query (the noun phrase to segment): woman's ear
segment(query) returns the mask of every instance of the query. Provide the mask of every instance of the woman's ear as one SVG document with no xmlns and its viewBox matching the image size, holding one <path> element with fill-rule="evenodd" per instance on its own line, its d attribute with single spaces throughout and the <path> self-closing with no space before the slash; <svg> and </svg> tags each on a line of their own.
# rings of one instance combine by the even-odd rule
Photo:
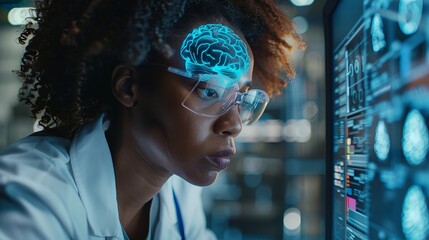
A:
<svg viewBox="0 0 429 240">
<path fill-rule="evenodd" d="M 112 80 L 111 85 L 113 94 L 118 101 L 125 107 L 132 107 L 136 105 L 138 96 L 137 75 L 137 71 L 133 67 L 125 65 L 119 65 L 115 67 L 112 76 Z"/>
</svg>

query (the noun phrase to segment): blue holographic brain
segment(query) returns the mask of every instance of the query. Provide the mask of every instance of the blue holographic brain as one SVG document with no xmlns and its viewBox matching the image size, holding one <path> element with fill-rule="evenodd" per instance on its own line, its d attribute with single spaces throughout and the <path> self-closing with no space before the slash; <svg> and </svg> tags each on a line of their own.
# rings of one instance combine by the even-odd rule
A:
<svg viewBox="0 0 429 240">
<path fill-rule="evenodd" d="M 185 62 L 186 71 L 188 72 L 202 74 L 220 74 L 236 80 L 245 72 L 250 68 L 250 58 L 248 53 L 246 44 L 242 41 L 238 35 L 234 33 L 231 29 L 221 24 L 206 24 L 195 29 L 190 33 L 187 36 L 183 42 L 180 53 Z"/>
<path fill-rule="evenodd" d="M 419 111 L 414 109 L 415 110 L 410 111 L 406 118 L 403 129 L 402 147 L 404 155 L 409 164 L 414 165 L 419 165 L 424 161 L 428 151 L 429 145 L 429 132 L 425 122 L 424 118 Z"/>
<path fill-rule="evenodd" d="M 407 239 L 414 240 L 422 240 L 426 239 L 429 235 L 429 215 L 426 202 L 424 193 L 420 187 L 414 185 L 409 188 L 403 203 L 402 214 L 402 228 L 403 232 Z"/>
<path fill-rule="evenodd" d="M 377 126 L 376 129 L 374 145 L 374 150 L 376 155 L 379 159 L 383 161 L 387 159 L 390 149 L 390 141 L 389 134 L 385 125 L 384 121 L 380 121 Z"/>
</svg>

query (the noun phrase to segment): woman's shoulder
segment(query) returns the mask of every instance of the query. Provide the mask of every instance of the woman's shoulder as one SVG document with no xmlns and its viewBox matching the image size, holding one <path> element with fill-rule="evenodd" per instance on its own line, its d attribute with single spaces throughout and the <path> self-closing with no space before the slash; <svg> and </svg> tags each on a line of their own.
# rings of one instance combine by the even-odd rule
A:
<svg viewBox="0 0 429 240">
<path fill-rule="evenodd" d="M 0 185 L 3 185 L 12 183 L 27 184 L 30 186 L 37 184 L 49 186 L 56 184 L 57 181 L 66 182 L 73 182 L 72 176 L 70 170 L 69 164 L 70 160 L 69 154 L 70 140 L 60 137 L 49 135 L 30 135 L 19 140 L 0 151 Z"/>
<path fill-rule="evenodd" d="M 69 149 L 71 144 L 71 140 L 67 138 L 49 133 L 45 131 L 32 134 L 19 140 L 0 151 L 0 168 L 6 164 L 36 164 L 40 166 L 40 164 L 45 165 L 42 163 L 57 165 L 67 163 L 69 160 Z"/>
<path fill-rule="evenodd" d="M 0 152 L 0 205 L 4 204 L 5 208 L 0 208 L 0 225 L 6 227 L 0 229 L 0 235 L 8 239 L 64 239 L 72 237 L 74 239 L 85 239 L 77 236 L 87 236 L 88 232 L 85 209 L 79 197 L 78 191 L 70 170 L 69 157 L 70 140 L 58 136 L 36 134 L 28 136 L 10 145 Z"/>
</svg>

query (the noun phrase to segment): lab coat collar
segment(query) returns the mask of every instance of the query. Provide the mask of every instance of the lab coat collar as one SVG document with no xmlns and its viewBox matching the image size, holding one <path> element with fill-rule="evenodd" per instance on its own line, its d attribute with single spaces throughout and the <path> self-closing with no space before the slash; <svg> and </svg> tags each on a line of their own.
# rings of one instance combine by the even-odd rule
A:
<svg viewBox="0 0 429 240">
<path fill-rule="evenodd" d="M 174 184 L 173 177 L 169 177 L 171 178 L 165 183 L 157 196 L 155 196 L 154 200 L 156 199 L 158 204 L 152 206 L 154 212 L 151 211 L 151 218 L 156 216 L 158 218 L 162 219 L 162 221 L 151 221 L 151 223 L 157 223 L 153 228 L 153 236 L 149 235 L 149 239 L 154 239 L 154 235 L 158 239 L 181 239 L 180 234 L 178 230 L 178 219 L 176 213 L 176 207 L 174 203 L 173 196 L 173 192 Z M 158 214 L 155 213 L 157 210 Z"/>
<path fill-rule="evenodd" d="M 156 235 L 160 237 L 160 239 L 181 239 L 180 236 L 176 211 L 176 206 L 174 205 L 173 190 L 174 186 L 173 185 L 173 177 L 170 178 L 164 185 L 159 193 L 160 204 L 161 208 L 160 209 L 159 216 L 164 221 L 159 221 L 158 225 L 155 229 Z"/>
<path fill-rule="evenodd" d="M 116 186 L 114 172 L 113 163 L 107 141 L 105 135 L 103 124 L 106 120 L 106 116 L 104 114 L 96 120 L 88 124 L 79 131 L 73 139 L 70 151 L 71 163 L 74 178 L 81 198 L 86 210 L 91 234 L 98 236 L 116 236 L 120 239 L 123 238 L 121 225 L 119 221 L 119 217 L 116 194 Z"/>
</svg>

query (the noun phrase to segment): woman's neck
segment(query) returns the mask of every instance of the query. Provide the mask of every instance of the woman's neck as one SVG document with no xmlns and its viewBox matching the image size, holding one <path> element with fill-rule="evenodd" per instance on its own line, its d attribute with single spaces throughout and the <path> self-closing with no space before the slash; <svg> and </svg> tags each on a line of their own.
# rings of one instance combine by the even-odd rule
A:
<svg viewBox="0 0 429 240">
<path fill-rule="evenodd" d="M 136 221 L 139 223 L 148 223 L 149 215 L 150 203 L 153 197 L 159 192 L 163 185 L 171 175 L 167 172 L 153 166 L 153 159 L 146 159 L 140 152 L 137 144 L 131 133 L 126 126 L 118 128 L 111 126 L 107 132 L 107 137 L 112 155 L 114 167 L 116 183 L 116 188 L 118 205 L 120 221 L 122 225 L 128 233 L 128 228 L 134 228 Z M 147 226 L 139 226 L 146 228 Z"/>
</svg>

